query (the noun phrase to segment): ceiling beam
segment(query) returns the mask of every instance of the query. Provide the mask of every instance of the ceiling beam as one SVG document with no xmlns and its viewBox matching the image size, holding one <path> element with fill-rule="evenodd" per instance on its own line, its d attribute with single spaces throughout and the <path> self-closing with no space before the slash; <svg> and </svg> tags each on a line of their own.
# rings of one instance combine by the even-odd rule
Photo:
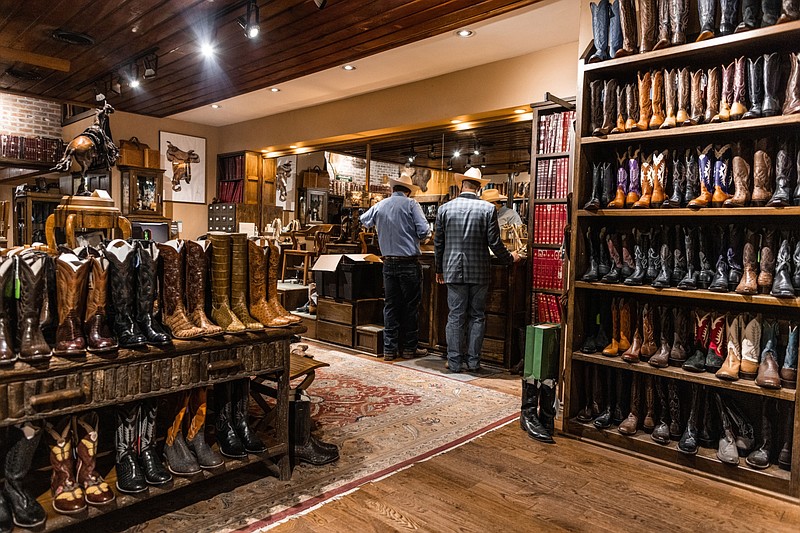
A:
<svg viewBox="0 0 800 533">
<path fill-rule="evenodd" d="M 71 66 L 71 61 L 40 54 L 22 51 L 0 46 L 0 60 L 4 60 L 18 62 L 63 72 L 70 72 Z"/>
</svg>

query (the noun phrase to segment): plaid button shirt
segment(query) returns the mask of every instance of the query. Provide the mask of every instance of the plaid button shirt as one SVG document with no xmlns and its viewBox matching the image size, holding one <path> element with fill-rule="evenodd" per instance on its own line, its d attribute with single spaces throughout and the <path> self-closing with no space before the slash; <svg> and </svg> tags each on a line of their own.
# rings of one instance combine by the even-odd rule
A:
<svg viewBox="0 0 800 533">
<path fill-rule="evenodd" d="M 492 204 L 481 200 L 474 193 L 463 193 L 439 208 L 436 220 L 434 244 L 435 244 L 436 273 L 443 273 L 446 283 L 488 284 L 490 277 L 490 248 L 499 259 L 508 263 L 513 262 L 513 258 L 501 241 L 496 209 Z"/>
</svg>

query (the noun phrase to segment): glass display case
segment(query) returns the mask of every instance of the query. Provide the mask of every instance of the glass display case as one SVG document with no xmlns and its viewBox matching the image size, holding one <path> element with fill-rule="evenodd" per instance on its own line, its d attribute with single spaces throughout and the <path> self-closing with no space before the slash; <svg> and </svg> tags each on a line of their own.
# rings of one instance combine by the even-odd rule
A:
<svg viewBox="0 0 800 533">
<path fill-rule="evenodd" d="M 13 245 L 31 244 L 35 242 L 46 242 L 45 227 L 47 219 L 54 211 L 61 201 L 63 195 L 31 192 L 15 196 L 14 218 L 15 222 Z"/>
<path fill-rule="evenodd" d="M 126 216 L 131 220 L 164 220 L 163 211 L 162 191 L 164 170 L 125 166 L 120 166 L 122 193 L 122 214 Z"/>
</svg>

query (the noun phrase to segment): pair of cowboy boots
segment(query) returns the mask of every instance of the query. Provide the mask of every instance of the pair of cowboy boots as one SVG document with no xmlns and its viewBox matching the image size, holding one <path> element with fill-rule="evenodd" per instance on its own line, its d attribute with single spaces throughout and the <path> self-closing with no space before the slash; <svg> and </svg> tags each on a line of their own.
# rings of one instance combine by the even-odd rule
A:
<svg viewBox="0 0 800 533">
<path fill-rule="evenodd" d="M 164 455 L 167 468 L 173 474 L 181 476 L 190 476 L 198 473 L 203 469 L 213 469 L 221 466 L 225 463 L 223 457 L 209 446 L 204 436 L 207 408 L 206 400 L 207 394 L 207 388 L 199 388 L 181 395 L 178 406 L 178 412 L 168 431 L 164 447 Z"/>
<path fill-rule="evenodd" d="M 222 455 L 232 458 L 243 458 L 250 454 L 262 454 L 267 448 L 248 424 L 249 379 L 243 379 L 214 385 L 214 394 L 216 437 Z"/>
<path fill-rule="evenodd" d="M 520 418 L 520 425 L 532 439 L 546 443 L 553 443 L 555 410 L 555 384 L 550 380 L 542 381 L 538 380 L 532 381 L 522 379 L 522 400 Z"/>
<path fill-rule="evenodd" d="M 208 236 L 211 242 L 211 290 L 212 296 L 211 319 L 227 333 L 242 333 L 248 331 L 259 331 L 263 329 L 263 325 L 250 315 L 247 305 L 248 273 L 247 252 L 247 238 L 245 234 L 231 234 L 220 232 L 209 232 Z"/>
<path fill-rule="evenodd" d="M 148 485 L 159 486 L 169 483 L 172 479 L 171 475 L 164 467 L 157 453 L 155 429 L 157 413 L 157 406 L 152 400 L 130 405 L 122 405 L 117 408 L 116 418 L 117 424 L 115 435 L 116 449 L 116 468 L 117 478 L 116 487 L 120 492 L 132 494 L 147 491 Z"/>
<path fill-rule="evenodd" d="M 283 327 L 300 322 L 300 318 L 289 313 L 281 306 L 277 298 L 277 273 L 280 252 L 279 248 L 267 242 L 265 246 L 251 239 L 248 243 L 248 256 L 250 280 L 249 289 L 250 313 L 262 324 L 267 327 Z"/>
<path fill-rule="evenodd" d="M 56 428 L 48 423 L 46 430 L 52 439 L 50 443 L 50 462 L 52 467 L 51 484 L 52 504 L 55 511 L 62 514 L 76 514 L 86 509 L 87 504 L 99 506 L 114 502 L 115 495 L 111 488 L 95 470 L 98 439 L 99 417 L 93 412 L 79 418 L 73 417 L 64 418 Z"/>
</svg>

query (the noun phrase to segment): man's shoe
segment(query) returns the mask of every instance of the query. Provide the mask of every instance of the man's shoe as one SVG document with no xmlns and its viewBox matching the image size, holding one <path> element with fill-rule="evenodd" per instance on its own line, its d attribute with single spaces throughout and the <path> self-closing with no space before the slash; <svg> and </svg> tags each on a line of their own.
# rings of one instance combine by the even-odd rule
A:
<svg viewBox="0 0 800 533">
<path fill-rule="evenodd" d="M 384 361 L 392 361 L 396 359 L 397 358 L 397 354 L 393 353 L 385 353 L 384 356 Z"/>
<path fill-rule="evenodd" d="M 402 359 L 413 359 L 419 357 L 424 357 L 428 355 L 427 349 L 421 348 L 417 348 L 412 351 L 404 351 L 402 355 Z"/>
</svg>

